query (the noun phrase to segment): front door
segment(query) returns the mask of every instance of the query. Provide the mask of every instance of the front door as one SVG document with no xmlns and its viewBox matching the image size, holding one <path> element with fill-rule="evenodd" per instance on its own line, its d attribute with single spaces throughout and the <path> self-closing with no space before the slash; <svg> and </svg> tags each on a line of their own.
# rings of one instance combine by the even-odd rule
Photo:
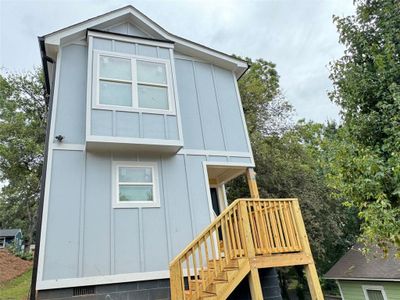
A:
<svg viewBox="0 0 400 300">
<path fill-rule="evenodd" d="M 216 187 L 211 187 L 210 190 L 212 206 L 214 214 L 215 217 L 219 216 L 221 212 L 220 202 L 219 199 L 218 195 L 218 191 Z"/>
</svg>

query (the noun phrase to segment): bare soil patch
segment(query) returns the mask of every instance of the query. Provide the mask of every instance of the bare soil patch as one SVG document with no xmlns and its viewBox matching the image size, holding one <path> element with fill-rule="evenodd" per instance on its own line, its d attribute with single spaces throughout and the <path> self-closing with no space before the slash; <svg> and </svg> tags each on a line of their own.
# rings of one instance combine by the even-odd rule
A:
<svg viewBox="0 0 400 300">
<path fill-rule="evenodd" d="M 2 249 L 0 252 L 0 283 L 6 282 L 19 276 L 26 272 L 32 265 L 32 261 L 27 261 L 13 255 L 7 250 Z"/>
</svg>

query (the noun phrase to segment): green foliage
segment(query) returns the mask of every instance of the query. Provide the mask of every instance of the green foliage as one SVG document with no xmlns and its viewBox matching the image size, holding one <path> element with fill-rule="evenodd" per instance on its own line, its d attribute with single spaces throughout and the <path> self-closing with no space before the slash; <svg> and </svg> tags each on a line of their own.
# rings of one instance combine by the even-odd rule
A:
<svg viewBox="0 0 400 300">
<path fill-rule="evenodd" d="M 13 254 L 13 255 L 25 260 L 29 260 L 29 261 L 33 260 L 33 253 L 29 252 L 22 251 L 14 244 L 12 244 L 7 246 L 8 251 Z"/>
<path fill-rule="evenodd" d="M 257 181 L 261 196 L 268 198 L 299 198 L 302 211 L 315 259 L 320 272 L 326 271 L 348 248 L 353 243 L 358 232 L 358 226 L 355 211 L 342 206 L 332 195 L 332 191 L 325 182 L 325 162 L 328 157 L 323 149 L 327 143 L 326 137 L 335 135 L 335 124 L 326 125 L 301 122 L 294 124 L 290 121 L 293 109 L 283 96 L 279 88 L 279 78 L 274 65 L 263 60 L 251 62 L 251 67 L 239 82 L 239 86 L 254 155 L 256 165 Z M 239 178 L 227 187 L 229 199 L 249 196 L 245 178 Z"/>
<path fill-rule="evenodd" d="M 347 48 L 343 57 L 331 65 L 331 78 L 334 84 L 334 88 L 329 97 L 341 107 L 344 124 L 338 131 L 337 140 L 331 143 L 331 157 L 329 163 L 330 173 L 327 177 L 329 186 L 333 188 L 346 205 L 357 208 L 361 219 L 362 240 L 367 243 L 379 244 L 384 250 L 391 244 L 395 244 L 400 251 L 400 85 L 400 2 L 396 0 L 356 0 L 357 10 L 356 15 L 344 18 L 334 17 L 340 36 L 340 40 Z"/>
<path fill-rule="evenodd" d="M 0 76 L 0 181 L 2 185 L 0 196 L 0 228 L 21 228 L 28 243 L 32 243 L 34 239 L 34 233 L 36 226 L 36 213 L 40 190 L 40 179 L 42 167 L 47 109 L 44 98 L 43 83 L 43 73 L 39 70 L 22 74 L 11 74 L 4 76 Z"/>
</svg>

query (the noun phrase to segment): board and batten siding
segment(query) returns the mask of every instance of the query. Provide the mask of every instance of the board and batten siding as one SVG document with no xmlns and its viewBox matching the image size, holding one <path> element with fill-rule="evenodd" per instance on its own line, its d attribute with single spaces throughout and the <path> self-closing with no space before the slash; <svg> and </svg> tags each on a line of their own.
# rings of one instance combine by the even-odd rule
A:
<svg viewBox="0 0 400 300">
<path fill-rule="evenodd" d="M 232 72 L 195 60 L 176 58 L 170 66 L 175 66 L 184 141 L 183 150 L 175 154 L 152 154 L 132 151 L 128 152 L 105 150 L 101 151 L 85 149 L 86 128 L 88 48 L 83 42 L 63 46 L 58 56 L 53 102 L 53 113 L 50 131 L 48 163 L 42 232 L 39 267 L 38 288 L 42 289 L 80 285 L 83 278 L 94 278 L 95 283 L 113 282 L 112 275 L 137 274 L 152 274 L 146 279 L 168 277 L 168 263 L 211 222 L 208 183 L 204 168 L 204 162 L 227 164 L 244 166 L 253 164 L 235 79 Z M 159 175 L 160 207 L 112 208 L 112 161 L 149 161 L 157 163 Z M 89 109 L 92 114 L 92 129 L 103 134 L 145 137 L 169 138 L 178 136 L 177 117 L 151 114 Z M 140 55 L 167 57 L 167 52 L 145 45 L 132 45 L 100 40 L 94 44 L 97 49 L 115 49 L 119 51 L 139 51 Z M 132 277 L 121 276 L 117 281 L 133 281 Z M 57 135 L 65 136 L 61 144 L 54 139 Z M 169 50 L 168 58 L 174 57 Z M 159 116 L 164 119 L 160 123 Z"/>
<path fill-rule="evenodd" d="M 206 188 L 206 181 L 203 170 L 203 161 L 207 161 L 207 156 L 191 155 L 154 155 L 135 153 L 91 152 L 54 149 L 51 174 L 52 176 L 49 194 L 48 222 L 46 238 L 43 280 L 86 277 L 129 273 L 163 271 L 168 270 L 168 263 L 176 255 L 204 228 L 210 223 L 210 216 Z M 111 187 L 112 161 L 146 161 L 157 162 L 159 174 L 160 207 L 152 208 L 112 208 Z M 221 162 L 227 161 L 224 157 L 220 157 Z"/>
<path fill-rule="evenodd" d="M 387 296 L 387 300 L 400 300 L 400 282 L 375 281 L 349 281 L 339 280 L 339 282 L 343 296 L 345 300 L 365 300 L 365 298 L 362 287 L 364 285 L 383 286 Z"/>
<path fill-rule="evenodd" d="M 247 135 L 242 116 L 242 111 L 236 90 L 235 81 L 236 80 L 231 72 L 212 65 L 194 60 L 176 58 L 175 62 L 179 99 L 181 111 L 182 127 L 184 140 L 184 148 L 193 149 L 239 152 L 249 153 L 249 157 L 251 157 L 249 146 L 247 140 Z"/>
<path fill-rule="evenodd" d="M 139 138 L 163 140 L 180 140 L 178 125 L 179 127 L 176 111 L 172 113 L 155 113 L 124 111 L 112 108 L 109 109 L 105 108 L 100 109 L 91 107 L 90 122 L 90 130 L 89 134 L 95 136 L 134 138 Z M 138 57 L 155 58 L 160 58 L 171 62 L 171 54 L 168 48 L 121 41 L 94 37 L 93 40 L 93 51 L 99 50 L 111 53 L 116 53 L 132 55 L 137 55 Z M 172 95 L 175 94 L 173 81 L 169 85 L 172 90 Z M 172 104 L 175 108 L 176 102 L 173 96 Z M 92 103 L 96 100 L 92 98 Z M 94 91 L 92 91 L 92 96 L 94 95 Z"/>
</svg>

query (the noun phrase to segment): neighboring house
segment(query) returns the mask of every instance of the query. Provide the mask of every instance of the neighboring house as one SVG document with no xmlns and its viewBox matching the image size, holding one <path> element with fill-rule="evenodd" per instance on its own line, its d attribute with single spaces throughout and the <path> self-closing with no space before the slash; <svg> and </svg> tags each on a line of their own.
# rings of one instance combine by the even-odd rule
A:
<svg viewBox="0 0 400 300">
<path fill-rule="evenodd" d="M 338 286 L 343 300 L 400 300 L 400 260 L 395 257 L 394 250 L 391 250 L 385 259 L 381 251 L 374 247 L 371 252 L 366 255 L 362 254 L 362 245 L 356 244 L 325 274 L 324 278 L 336 280 Z"/>
<path fill-rule="evenodd" d="M 248 273 L 253 298 L 261 299 L 261 286 L 279 299 L 279 290 L 275 273 L 261 273 L 261 285 L 257 269 L 293 265 L 305 265 L 314 299 L 320 299 L 321 292 L 297 200 L 292 199 L 268 201 L 259 199 L 253 171 L 254 162 L 237 83 L 248 67 L 245 61 L 171 34 L 130 5 L 43 36 L 39 38 L 50 111 L 47 135 L 46 152 L 39 220 L 40 230 L 35 255 L 31 298 L 45 298 L 89 296 L 128 297 L 132 299 L 166 299 L 171 291 L 173 300 L 198 299 L 206 294 L 214 299 L 225 299 Z M 228 208 L 224 184 L 243 174 L 247 174 L 253 201 L 237 200 Z M 269 278 L 273 278 L 275 286 L 267 290 Z"/>
<path fill-rule="evenodd" d="M 0 249 L 9 246 L 15 246 L 16 250 L 18 251 L 22 251 L 23 249 L 23 238 L 21 229 L 0 229 Z"/>
</svg>

